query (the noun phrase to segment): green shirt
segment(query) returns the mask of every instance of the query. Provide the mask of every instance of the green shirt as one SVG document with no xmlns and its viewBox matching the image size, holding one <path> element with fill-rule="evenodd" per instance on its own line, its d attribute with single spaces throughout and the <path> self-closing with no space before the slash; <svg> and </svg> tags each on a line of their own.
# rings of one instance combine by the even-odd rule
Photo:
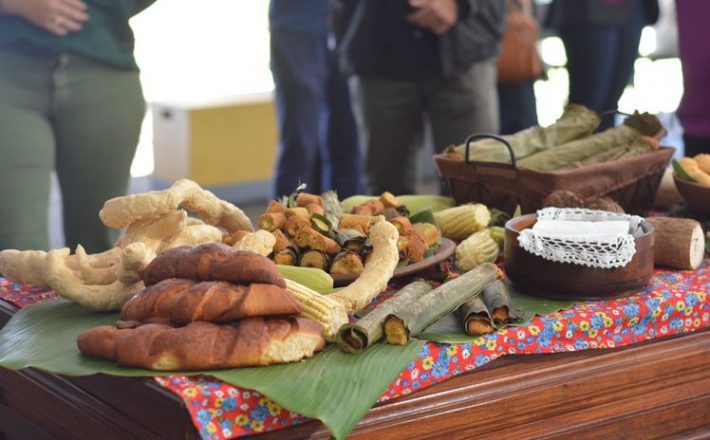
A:
<svg viewBox="0 0 710 440">
<path fill-rule="evenodd" d="M 152 4 L 156 0 L 83 0 L 87 3 L 89 18 L 80 31 L 71 33 L 64 37 L 58 37 L 36 26 L 23 18 L 12 15 L 0 15 L 0 47 L 40 56 L 54 56 L 66 53 L 76 54 L 123 69 L 138 70 L 133 53 L 134 47 L 134 36 L 128 22 L 130 18 Z"/>
</svg>

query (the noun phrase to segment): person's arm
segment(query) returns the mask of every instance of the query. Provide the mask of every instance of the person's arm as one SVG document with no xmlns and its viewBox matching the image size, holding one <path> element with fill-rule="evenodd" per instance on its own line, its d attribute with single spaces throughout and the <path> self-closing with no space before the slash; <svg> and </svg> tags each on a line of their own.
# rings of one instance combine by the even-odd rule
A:
<svg viewBox="0 0 710 440">
<path fill-rule="evenodd" d="M 0 14 L 15 15 L 23 18 L 41 28 L 58 36 L 64 36 L 72 32 L 79 31 L 89 17 L 87 13 L 87 5 L 81 0 L 0 0 Z"/>
<path fill-rule="evenodd" d="M 461 11 L 459 7 L 459 0 L 409 0 L 410 5 L 418 10 L 408 15 L 407 20 L 418 26 L 429 29 L 437 35 L 442 35 L 448 32 L 458 21 L 460 12 L 464 12 L 468 15 L 468 10 Z"/>
</svg>

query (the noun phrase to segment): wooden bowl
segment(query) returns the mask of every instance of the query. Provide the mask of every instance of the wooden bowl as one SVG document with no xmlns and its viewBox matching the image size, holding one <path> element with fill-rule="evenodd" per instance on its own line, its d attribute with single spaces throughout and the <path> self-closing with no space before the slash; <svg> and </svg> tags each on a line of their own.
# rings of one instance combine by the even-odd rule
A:
<svg viewBox="0 0 710 440">
<path fill-rule="evenodd" d="M 652 225 L 643 222 L 643 233 L 635 237 L 636 252 L 631 261 L 624 268 L 603 269 L 546 260 L 525 250 L 519 245 L 518 238 L 520 231 L 532 227 L 536 222 L 536 213 L 510 219 L 505 226 L 505 243 L 504 254 L 506 275 L 525 293 L 546 298 L 561 299 L 602 299 L 623 296 L 635 293 L 634 290 L 645 287 L 652 280 L 654 264 L 654 233 Z"/>
<path fill-rule="evenodd" d="M 710 216 L 710 187 L 702 185 L 682 179 L 678 178 L 674 172 L 673 178 L 677 188 L 687 204 L 689 210 L 696 214 L 704 216 Z"/>
</svg>

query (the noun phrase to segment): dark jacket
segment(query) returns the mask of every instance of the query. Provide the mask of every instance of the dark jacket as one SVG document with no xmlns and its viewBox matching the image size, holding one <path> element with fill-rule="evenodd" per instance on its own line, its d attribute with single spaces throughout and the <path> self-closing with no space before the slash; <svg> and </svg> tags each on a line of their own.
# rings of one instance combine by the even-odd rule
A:
<svg viewBox="0 0 710 440">
<path fill-rule="evenodd" d="M 643 7 L 644 19 L 645 24 L 654 24 L 659 18 L 659 7 L 658 0 L 554 0 L 550 8 L 548 18 L 548 25 L 553 28 L 560 28 L 584 25 L 603 26 L 621 26 L 628 22 L 635 8 L 634 2 L 640 1 Z"/>
<path fill-rule="evenodd" d="M 459 21 L 448 33 L 440 37 L 407 22 L 405 17 L 413 11 L 406 0 L 337 0 L 335 21 L 336 31 L 341 37 L 340 47 L 343 69 L 350 74 L 409 80 L 447 78 L 464 71 L 476 62 L 492 58 L 498 54 L 500 41 L 504 32 L 506 7 L 505 0 L 459 0 Z"/>
</svg>

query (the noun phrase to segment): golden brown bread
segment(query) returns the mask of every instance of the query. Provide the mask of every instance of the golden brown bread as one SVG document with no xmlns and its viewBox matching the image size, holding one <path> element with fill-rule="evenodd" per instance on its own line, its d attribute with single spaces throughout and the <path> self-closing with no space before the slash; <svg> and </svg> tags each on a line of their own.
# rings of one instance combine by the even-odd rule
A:
<svg viewBox="0 0 710 440">
<path fill-rule="evenodd" d="M 254 366 L 263 366 L 277 363 L 292 362 L 311 356 L 324 347 L 325 342 L 322 335 L 322 327 L 317 322 L 302 318 L 273 319 L 249 318 L 233 324 L 219 325 L 203 322 L 195 322 L 183 327 L 172 327 L 160 324 L 147 324 L 134 328 L 119 328 L 112 326 L 95 327 L 79 335 L 77 342 L 79 350 L 87 355 L 112 360 L 121 365 L 139 367 L 155 370 L 200 370 Z"/>
<path fill-rule="evenodd" d="M 237 285 L 222 281 L 197 282 L 192 280 L 171 278 L 150 286 L 135 296 L 122 307 L 121 320 L 143 322 L 150 318 L 168 318 L 174 325 L 184 325 L 190 322 L 199 321 L 222 323 L 250 317 L 289 316 L 301 314 L 302 308 L 288 290 L 271 284 L 263 284 Z"/>
<path fill-rule="evenodd" d="M 201 281 L 227 281 L 239 284 L 257 283 L 272 284 L 285 288 L 285 283 L 275 263 L 265 257 L 249 251 L 240 251 L 220 243 L 210 243 L 197 246 L 182 246 L 171 249 L 157 256 L 144 270 L 143 280 L 146 286 L 152 285 L 169 278 L 183 278 Z"/>
</svg>

